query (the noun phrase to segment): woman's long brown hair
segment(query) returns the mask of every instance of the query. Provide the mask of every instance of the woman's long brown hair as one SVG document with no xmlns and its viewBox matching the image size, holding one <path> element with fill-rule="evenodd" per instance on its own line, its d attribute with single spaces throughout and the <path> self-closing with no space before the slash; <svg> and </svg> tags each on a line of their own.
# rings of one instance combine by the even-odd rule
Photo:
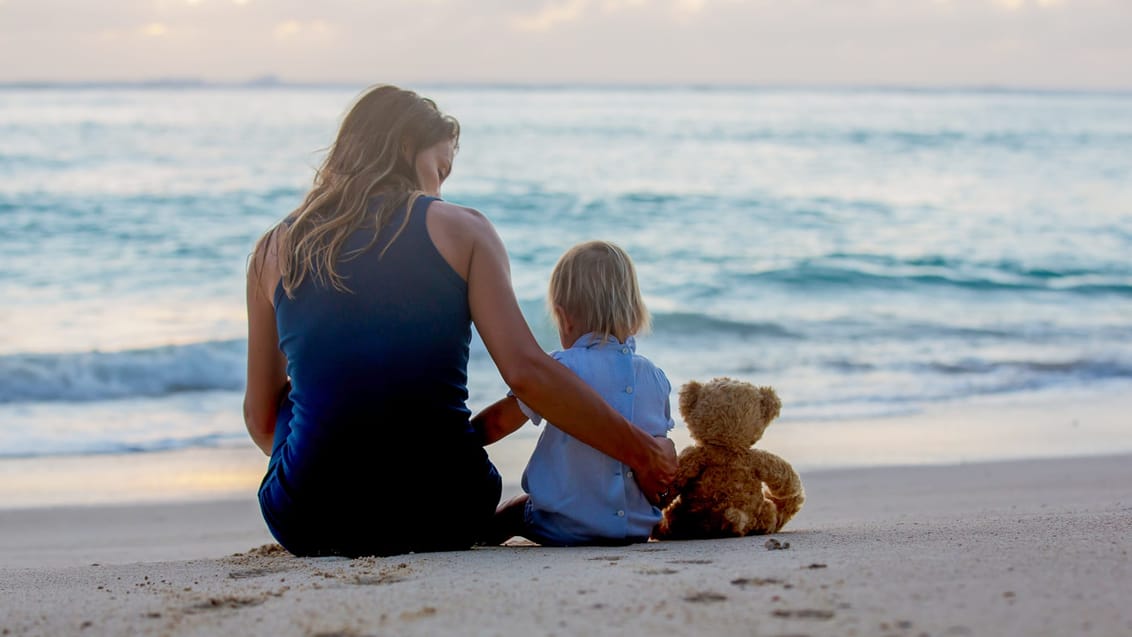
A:
<svg viewBox="0 0 1132 637">
<path fill-rule="evenodd" d="M 265 242 L 273 233 L 278 233 L 276 246 L 283 287 L 289 299 L 308 277 L 341 291 L 349 291 L 345 279 L 337 270 L 337 262 L 373 247 L 379 232 L 402 205 L 407 206 L 404 220 L 382 252 L 398 237 L 407 225 L 412 206 L 421 193 L 415 168 L 416 155 L 422 150 L 443 141 L 458 143 L 460 128 L 455 119 L 440 112 L 435 102 L 410 91 L 387 85 L 379 85 L 366 91 L 348 112 L 322 165 L 316 173 L 313 186 L 300 206 L 261 239 L 256 254 L 264 254 Z M 373 221 L 374 235 L 368 245 L 355 253 L 341 254 L 343 241 L 369 220 Z M 378 194 L 384 195 L 374 211 L 372 202 Z"/>
</svg>

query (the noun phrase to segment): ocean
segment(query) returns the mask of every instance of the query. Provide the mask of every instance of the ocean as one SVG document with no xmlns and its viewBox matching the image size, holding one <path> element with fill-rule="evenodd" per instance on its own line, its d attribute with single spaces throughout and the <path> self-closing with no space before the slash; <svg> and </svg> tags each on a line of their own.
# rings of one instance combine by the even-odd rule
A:
<svg viewBox="0 0 1132 637">
<path fill-rule="evenodd" d="M 511 256 L 514 286 L 530 324 L 547 350 L 558 346 L 543 302 L 550 270 L 560 254 L 575 242 L 599 237 L 617 242 L 633 256 L 654 324 L 639 340 L 639 350 L 665 370 L 674 384 L 726 375 L 776 387 L 784 403 L 780 426 L 808 427 L 818 436 L 851 421 L 872 420 L 914 427 L 914 415 L 992 397 L 1024 404 L 1044 395 L 1128 394 L 1132 385 L 1132 95 L 974 90 L 531 87 L 414 86 L 463 123 L 461 146 L 443 197 L 486 213 L 501 234 Z M 257 237 L 300 202 L 342 116 L 362 87 L 85 87 L 0 87 L 0 460 L 249 448 L 241 411 L 246 345 L 244 295 L 245 261 Z M 507 391 L 481 342 L 474 341 L 469 371 L 470 408 L 484 407 Z M 1132 427 L 1120 427 L 1093 445 L 1107 451 L 1132 451 Z M 1047 433 L 1022 427 L 982 451 L 1006 455 L 1023 440 Z M 526 426 L 516 439 L 532 441 L 539 430 Z"/>
</svg>

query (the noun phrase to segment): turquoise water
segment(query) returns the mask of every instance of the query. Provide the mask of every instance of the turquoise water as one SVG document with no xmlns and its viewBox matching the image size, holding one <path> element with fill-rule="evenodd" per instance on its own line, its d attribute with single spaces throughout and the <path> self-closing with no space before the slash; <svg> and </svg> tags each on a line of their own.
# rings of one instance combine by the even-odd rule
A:
<svg viewBox="0 0 1132 637">
<path fill-rule="evenodd" d="M 577 241 L 598 237 L 617 241 L 634 256 L 655 326 L 639 347 L 675 382 L 726 374 L 777 387 L 784 401 L 783 422 L 902 416 L 983 396 L 1132 386 L 1132 95 L 928 91 L 422 88 L 463 123 L 461 150 L 443 196 L 485 212 L 497 226 L 510 252 L 515 286 L 529 320 L 547 349 L 556 345 L 542 302 L 549 271 L 561 252 Z M 245 445 L 240 407 L 244 376 L 244 266 L 255 237 L 298 204 L 355 88 L 202 88 L 189 89 L 0 88 L 0 458 Z M 484 406 L 506 391 L 481 344 L 476 342 L 470 369 L 471 407 Z"/>
</svg>

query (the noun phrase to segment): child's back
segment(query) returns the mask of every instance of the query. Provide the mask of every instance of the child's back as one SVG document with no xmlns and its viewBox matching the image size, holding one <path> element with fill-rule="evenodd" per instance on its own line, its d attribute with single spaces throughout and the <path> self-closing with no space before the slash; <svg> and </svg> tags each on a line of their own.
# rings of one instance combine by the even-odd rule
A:
<svg viewBox="0 0 1132 637">
<path fill-rule="evenodd" d="M 595 542 L 623 542 L 646 541 L 661 515 L 660 510 L 651 504 L 641 491 L 627 466 L 581 442 L 548 423 L 540 437 L 523 476 L 523 489 L 531 496 L 525 517 L 526 524 L 538 537 L 529 539 L 550 544 L 581 544 Z M 587 332 L 569 349 L 553 353 L 554 357 L 573 371 L 628 420 L 651 435 L 664 437 L 672 426 L 668 398 L 672 387 L 663 372 L 644 357 L 636 354 L 634 338 L 630 337 L 623 344 L 614 337 L 604 339 Z M 541 420 L 538 415 L 524 409 L 524 413 L 537 425 Z"/>
</svg>

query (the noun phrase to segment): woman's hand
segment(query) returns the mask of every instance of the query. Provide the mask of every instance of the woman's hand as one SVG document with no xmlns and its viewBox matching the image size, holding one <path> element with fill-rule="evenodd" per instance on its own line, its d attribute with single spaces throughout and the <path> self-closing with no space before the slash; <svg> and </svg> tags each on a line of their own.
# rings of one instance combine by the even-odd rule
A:
<svg viewBox="0 0 1132 637">
<path fill-rule="evenodd" d="M 659 506 L 667 503 L 670 499 L 670 490 L 675 479 L 677 468 L 677 455 L 673 441 L 667 438 L 657 437 L 651 437 L 651 445 L 646 446 L 648 450 L 644 457 L 644 462 L 639 466 L 633 466 L 634 476 L 642 492 L 651 503 Z"/>
</svg>

